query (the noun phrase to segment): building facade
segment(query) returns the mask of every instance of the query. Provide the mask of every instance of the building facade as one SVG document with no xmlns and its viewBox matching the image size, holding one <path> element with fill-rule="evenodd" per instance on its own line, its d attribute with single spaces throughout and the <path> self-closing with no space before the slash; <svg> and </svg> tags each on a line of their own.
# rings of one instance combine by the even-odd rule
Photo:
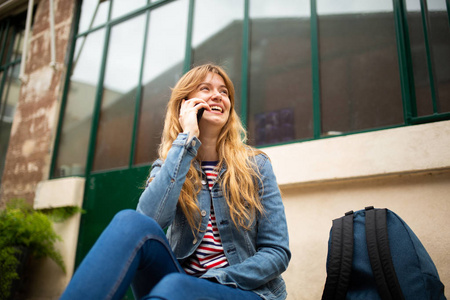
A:
<svg viewBox="0 0 450 300">
<path fill-rule="evenodd" d="M 327 0 L 237 0 L 227 1 L 205 0 L 100 0 L 96 1 L 54 0 L 29 1 L 9 0 L 0 3 L 1 114 L 0 133 L 1 205 L 14 198 L 24 198 L 37 208 L 82 205 L 86 213 L 57 228 L 66 240 L 61 245 L 69 272 L 63 275 L 49 262 L 41 262 L 35 266 L 29 297 L 57 298 L 74 270 L 113 215 L 120 209 L 135 207 L 157 150 L 170 88 L 191 66 L 211 62 L 224 66 L 236 86 L 237 109 L 248 131 L 248 143 L 262 149 L 271 157 L 286 207 L 293 258 L 285 277 L 290 299 L 315 299 L 320 297 L 324 282 L 328 235 L 332 220 L 347 211 L 371 206 L 391 208 L 406 220 L 422 241 L 435 262 L 445 285 L 450 285 L 450 263 L 446 257 L 450 234 L 438 229 L 448 227 L 447 213 L 450 209 L 450 10 L 446 0 L 383 0 L 379 1 Z"/>
</svg>

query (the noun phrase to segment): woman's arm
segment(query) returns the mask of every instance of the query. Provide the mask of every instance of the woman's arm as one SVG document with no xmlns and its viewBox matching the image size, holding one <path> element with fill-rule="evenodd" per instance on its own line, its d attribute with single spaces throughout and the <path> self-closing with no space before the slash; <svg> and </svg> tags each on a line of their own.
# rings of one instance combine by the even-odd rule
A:
<svg viewBox="0 0 450 300">
<path fill-rule="evenodd" d="M 160 160 L 156 161 L 152 169 L 150 176 L 153 180 L 148 185 L 140 197 L 136 210 L 141 213 L 151 217 L 163 228 L 168 227 L 174 219 L 179 196 L 192 160 L 196 155 L 201 143 L 195 136 L 188 141 L 189 133 L 180 133 L 172 145 L 164 162 Z"/>
<path fill-rule="evenodd" d="M 213 277 L 222 284 L 236 285 L 240 288 L 248 290 L 252 290 L 264 284 L 277 277 L 286 270 L 291 257 L 291 253 L 289 249 L 289 239 L 284 207 L 281 196 L 271 164 L 267 156 L 263 155 L 261 161 L 259 161 L 259 168 L 261 175 L 260 193 L 262 203 L 265 209 L 264 214 L 259 216 L 257 223 L 256 243 L 255 247 L 257 252 L 240 263 L 221 269 L 214 269 L 207 272 L 203 277 L 209 278 Z"/>
</svg>

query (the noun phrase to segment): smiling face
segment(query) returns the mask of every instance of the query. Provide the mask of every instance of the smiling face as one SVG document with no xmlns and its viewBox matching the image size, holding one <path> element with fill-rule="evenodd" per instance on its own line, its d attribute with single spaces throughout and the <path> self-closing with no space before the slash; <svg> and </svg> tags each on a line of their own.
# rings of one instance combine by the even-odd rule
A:
<svg viewBox="0 0 450 300">
<path fill-rule="evenodd" d="M 222 77 L 218 74 L 209 72 L 202 82 L 196 87 L 194 91 L 189 94 L 188 99 L 197 98 L 203 99 L 210 107 L 212 111 L 205 110 L 202 118 L 199 124 L 200 132 L 211 129 L 222 129 L 229 117 L 231 108 L 231 103 L 228 89 Z"/>
</svg>

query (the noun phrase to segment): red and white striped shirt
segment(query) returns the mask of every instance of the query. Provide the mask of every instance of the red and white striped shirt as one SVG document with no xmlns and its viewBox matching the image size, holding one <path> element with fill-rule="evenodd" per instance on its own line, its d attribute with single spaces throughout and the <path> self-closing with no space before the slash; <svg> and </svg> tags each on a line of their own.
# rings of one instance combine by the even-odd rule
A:
<svg viewBox="0 0 450 300">
<path fill-rule="evenodd" d="M 213 205 L 211 204 L 211 208 L 208 225 L 202 241 L 196 250 L 186 262 L 184 266 L 184 269 L 187 274 L 195 276 L 200 276 L 209 269 L 225 267 L 229 265 L 224 252 L 216 221 Z M 217 162 L 202 162 L 202 168 L 206 174 L 209 188 L 211 190 L 218 175 L 216 169 Z"/>
</svg>

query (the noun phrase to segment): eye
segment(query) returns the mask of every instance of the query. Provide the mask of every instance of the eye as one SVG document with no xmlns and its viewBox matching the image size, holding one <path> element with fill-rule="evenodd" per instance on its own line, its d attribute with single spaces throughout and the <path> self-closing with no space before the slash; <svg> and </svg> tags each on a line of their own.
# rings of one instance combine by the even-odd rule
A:
<svg viewBox="0 0 450 300">
<path fill-rule="evenodd" d="M 222 90 L 221 93 L 225 95 L 228 95 L 228 90 Z"/>
<path fill-rule="evenodd" d="M 204 91 L 209 91 L 209 88 L 206 86 L 201 86 L 200 89 L 201 91 L 206 90 Z"/>
</svg>

